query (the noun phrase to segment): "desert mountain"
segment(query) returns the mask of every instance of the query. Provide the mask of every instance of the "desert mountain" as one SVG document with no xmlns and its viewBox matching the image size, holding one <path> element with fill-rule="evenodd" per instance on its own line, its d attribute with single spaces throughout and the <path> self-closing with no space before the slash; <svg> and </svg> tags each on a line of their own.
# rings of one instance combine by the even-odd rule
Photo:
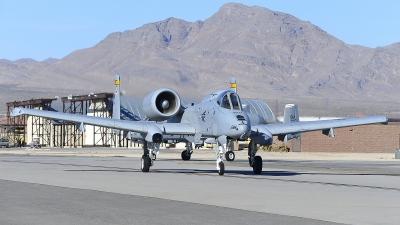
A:
<svg viewBox="0 0 400 225">
<path fill-rule="evenodd" d="M 14 61 L 0 60 L 0 87 L 6 86 L 21 90 L 42 90 L 48 94 L 39 97 L 51 97 L 64 93 L 85 94 L 91 92 L 112 92 L 113 74 L 120 74 L 124 91 L 131 96 L 142 97 L 153 89 L 161 87 L 169 87 L 177 91 L 182 97 L 199 98 L 214 90 L 227 88 L 230 76 L 238 80 L 238 90 L 243 98 L 257 98 L 269 102 L 279 102 L 283 103 L 296 102 L 308 108 L 310 103 L 318 104 L 317 108 L 332 109 L 332 102 L 347 103 L 355 101 L 365 106 L 365 103 L 398 102 L 400 78 L 400 43 L 376 48 L 370 48 L 347 44 L 330 35 L 322 29 L 312 24 L 285 13 L 272 11 L 265 8 L 255 6 L 251 7 L 234 3 L 230 3 L 222 6 L 218 12 L 206 20 L 193 23 L 174 18 L 169 18 L 163 21 L 147 24 L 134 30 L 111 33 L 96 45 L 90 48 L 78 50 L 59 60 L 51 60 L 40 62 L 29 60 Z M 21 100 L 16 96 L 8 96 L 6 101 Z"/>
</svg>

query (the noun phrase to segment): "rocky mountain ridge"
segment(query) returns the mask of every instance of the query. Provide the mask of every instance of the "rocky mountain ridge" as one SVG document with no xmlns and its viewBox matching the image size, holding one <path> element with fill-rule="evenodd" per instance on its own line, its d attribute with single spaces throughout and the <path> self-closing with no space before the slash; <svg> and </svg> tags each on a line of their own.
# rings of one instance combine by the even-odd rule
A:
<svg viewBox="0 0 400 225">
<path fill-rule="evenodd" d="M 205 21 L 189 22 L 174 18 L 147 24 L 134 30 L 112 33 L 92 47 L 75 51 L 62 59 L 48 63 L 25 60 L 13 62 L 0 60 L 1 85 L 13 84 L 20 88 L 45 89 L 50 87 L 58 91 L 74 91 L 78 94 L 97 92 L 112 91 L 112 81 L 114 74 L 120 74 L 122 81 L 122 87 L 128 95 L 142 97 L 155 88 L 168 87 L 175 89 L 182 97 L 199 98 L 212 91 L 228 87 L 229 77 L 237 78 L 240 95 L 245 98 L 257 98 L 266 101 L 317 102 L 326 106 L 326 102 L 342 101 L 371 102 L 398 102 L 400 78 L 400 43 L 374 48 L 346 44 L 309 22 L 302 21 L 286 13 L 272 11 L 265 8 L 255 6 L 251 7 L 234 3 L 229 3 L 222 6 L 219 11 Z"/>
</svg>

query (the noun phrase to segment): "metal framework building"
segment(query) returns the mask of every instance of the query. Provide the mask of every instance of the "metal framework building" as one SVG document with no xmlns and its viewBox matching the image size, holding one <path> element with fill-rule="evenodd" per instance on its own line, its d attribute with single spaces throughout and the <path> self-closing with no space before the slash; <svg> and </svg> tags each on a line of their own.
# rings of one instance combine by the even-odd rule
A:
<svg viewBox="0 0 400 225">
<path fill-rule="evenodd" d="M 10 117 L 10 113 L 14 108 L 19 107 L 34 109 L 50 110 L 52 102 L 56 100 L 55 98 L 53 99 L 33 99 L 25 101 L 16 101 L 7 103 L 7 135 L 10 141 L 10 146 L 17 146 L 19 142 L 22 144 L 26 143 L 34 138 L 37 138 L 41 140 L 41 144 L 45 146 L 51 146 L 51 132 L 50 128 L 51 120 L 49 119 L 38 117 L 34 117 L 28 122 L 27 116 Z M 31 130 L 31 137 L 26 136 L 27 133 L 28 123 Z"/>
<path fill-rule="evenodd" d="M 73 147 L 96 146 L 111 146 L 115 145 L 115 135 L 112 129 L 103 127 L 93 126 L 87 127 L 87 136 L 93 136 L 92 141 L 88 141 L 85 137 L 85 133 L 77 129 L 77 124 L 66 121 L 54 121 L 53 125 L 54 135 L 53 137 L 54 141 L 54 146 L 63 147 Z M 61 98 L 62 102 L 62 112 L 67 113 L 112 118 L 112 103 L 113 93 L 98 93 L 96 94 L 82 95 L 63 97 Z M 92 131 L 90 135 L 89 135 L 90 131 Z"/>
<path fill-rule="evenodd" d="M 19 142 L 22 144 L 28 144 L 34 141 L 39 141 L 42 146 L 61 147 L 107 146 L 122 146 L 117 143 L 124 143 L 121 137 L 117 137 L 112 129 L 96 126 L 87 126 L 87 130 L 92 130 L 85 134 L 77 129 L 76 124 L 66 121 L 60 121 L 34 116 L 29 117 L 24 115 L 11 118 L 10 114 L 13 109 L 19 107 L 43 110 L 56 111 L 52 106 L 53 101 L 58 100 L 55 98 L 53 99 L 33 99 L 25 101 L 16 101 L 7 103 L 7 124 L 5 127 L 7 130 L 7 137 L 9 138 L 11 146 L 17 146 Z M 113 93 L 99 93 L 95 94 L 62 97 L 62 112 L 67 113 L 112 118 L 112 103 Z"/>
</svg>

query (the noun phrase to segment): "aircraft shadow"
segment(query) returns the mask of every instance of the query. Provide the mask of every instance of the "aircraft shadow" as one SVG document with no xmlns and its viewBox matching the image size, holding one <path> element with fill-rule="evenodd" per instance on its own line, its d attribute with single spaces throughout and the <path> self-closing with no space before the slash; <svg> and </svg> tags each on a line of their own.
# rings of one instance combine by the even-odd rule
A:
<svg viewBox="0 0 400 225">
<path fill-rule="evenodd" d="M 261 174 L 255 175 L 252 170 L 226 170 L 224 175 L 231 175 L 229 176 L 238 175 L 243 175 L 250 176 L 248 175 L 259 176 L 293 176 L 300 175 L 303 173 L 299 173 L 290 171 L 263 171 Z M 151 173 L 159 173 L 178 174 L 182 174 L 205 175 L 217 175 L 218 171 L 215 169 L 209 169 L 211 170 L 206 169 L 202 170 L 203 169 L 153 169 L 148 172 Z M 139 173 L 143 172 L 139 169 L 84 169 L 69 169 L 63 171 L 70 172 L 124 172 Z"/>
<path fill-rule="evenodd" d="M 341 173 L 335 172 L 331 173 L 311 172 L 299 172 L 279 170 L 264 171 L 260 174 L 255 175 L 251 169 L 247 170 L 226 170 L 225 175 L 230 177 L 239 176 L 248 176 L 249 178 L 264 177 L 286 177 L 302 175 L 345 175 L 352 176 L 356 175 L 365 176 L 377 176 L 375 175 L 400 177 L 400 174 L 380 173 Z M 151 173 L 179 174 L 207 175 L 211 176 L 214 175 L 218 175 L 218 171 L 215 169 L 153 169 L 148 172 Z M 139 169 L 119 169 L 75 169 L 63 170 L 69 172 L 115 172 L 122 173 L 120 172 L 129 173 L 144 173 Z"/>
<path fill-rule="evenodd" d="M 300 173 L 289 171 L 263 171 L 261 174 L 255 175 L 251 169 L 249 170 L 226 170 L 224 174 L 224 175 L 228 175 L 232 176 L 237 175 L 245 175 L 250 176 L 248 175 L 257 176 L 292 176 L 299 175 Z M 184 174 L 189 174 L 208 175 L 218 175 L 218 171 L 215 169 L 210 170 L 192 169 L 156 169 L 149 172 L 165 173 Z"/>
<path fill-rule="evenodd" d="M 170 161 L 186 162 L 215 162 L 215 159 L 191 159 L 186 161 L 181 159 L 175 158 L 177 159 L 166 159 L 158 158 L 157 157 L 156 162 L 159 161 L 167 161 L 172 162 Z"/>
<path fill-rule="evenodd" d="M 63 171 L 70 172 L 140 172 L 142 171 L 135 169 L 137 170 L 133 169 L 125 169 L 127 170 L 121 169 L 74 169 L 76 170 L 72 169 L 67 169 L 69 170 L 65 170 Z"/>
</svg>

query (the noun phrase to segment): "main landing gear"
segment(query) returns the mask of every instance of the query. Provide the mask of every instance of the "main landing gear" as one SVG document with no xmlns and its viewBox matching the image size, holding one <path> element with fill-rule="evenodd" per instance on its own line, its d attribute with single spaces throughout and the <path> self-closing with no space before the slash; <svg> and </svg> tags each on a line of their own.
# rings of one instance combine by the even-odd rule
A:
<svg viewBox="0 0 400 225">
<path fill-rule="evenodd" d="M 254 141 L 250 141 L 248 148 L 249 165 L 253 168 L 254 175 L 255 174 L 261 174 L 262 170 L 262 160 L 261 156 L 256 156 L 257 150 L 258 150 L 255 142 Z"/>
<path fill-rule="evenodd" d="M 193 152 L 192 144 L 191 142 L 187 142 L 185 148 L 186 146 L 186 150 L 184 150 L 181 154 L 181 156 L 182 160 L 186 161 L 190 160 L 191 156 L 191 155 Z"/>
<path fill-rule="evenodd" d="M 142 172 L 149 172 L 150 167 L 153 166 L 155 159 L 156 161 L 156 156 L 158 153 L 160 144 L 158 143 L 149 143 L 145 141 L 143 145 L 143 149 L 144 153 L 142 156 L 141 161 L 141 168 Z"/>
<path fill-rule="evenodd" d="M 142 172 L 149 172 L 149 170 L 152 165 L 152 161 L 148 155 L 143 155 L 141 159 L 141 168 Z"/>
<path fill-rule="evenodd" d="M 141 168 L 142 172 L 148 172 L 153 165 L 156 158 L 156 154 L 158 154 L 159 144 L 155 143 L 149 143 L 145 141 L 143 145 L 143 149 L 144 153 L 141 159 Z M 256 156 L 257 150 L 256 142 L 250 141 L 248 149 L 248 156 L 249 164 L 253 169 L 254 174 L 261 174 L 262 170 L 262 160 L 261 156 Z M 224 150 L 225 150 L 223 145 L 217 141 L 217 145 L 213 146 L 216 153 L 216 163 L 219 176 L 220 175 L 224 175 L 225 171 L 224 161 L 223 163 Z M 190 160 L 193 151 L 192 146 L 189 141 L 186 146 L 186 150 L 182 152 L 181 156 L 183 160 Z M 228 150 L 225 154 L 226 159 L 229 161 L 233 161 L 235 157 L 234 151 Z"/>
</svg>

